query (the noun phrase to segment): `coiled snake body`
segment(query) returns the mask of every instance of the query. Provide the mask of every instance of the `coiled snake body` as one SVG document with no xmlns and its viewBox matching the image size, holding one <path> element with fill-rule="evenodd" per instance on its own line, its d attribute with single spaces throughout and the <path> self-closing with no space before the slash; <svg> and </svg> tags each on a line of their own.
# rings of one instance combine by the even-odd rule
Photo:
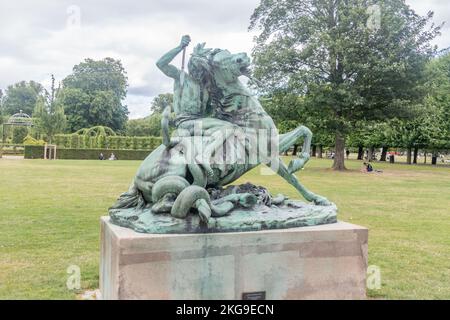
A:
<svg viewBox="0 0 450 320">
<path fill-rule="evenodd" d="M 152 188 L 152 201 L 155 207 L 155 211 L 159 210 L 163 211 L 170 208 L 170 214 L 176 218 L 186 218 L 191 208 L 196 208 L 202 221 L 207 222 L 210 217 L 221 217 L 226 215 L 239 204 L 243 206 L 250 206 L 256 203 L 256 196 L 249 194 L 240 194 L 228 199 L 219 199 L 216 204 L 212 203 L 208 191 L 202 186 L 194 185 L 190 185 L 187 180 L 179 176 L 167 176 L 157 181 Z M 170 197 L 176 197 L 173 204 L 169 201 Z"/>
</svg>

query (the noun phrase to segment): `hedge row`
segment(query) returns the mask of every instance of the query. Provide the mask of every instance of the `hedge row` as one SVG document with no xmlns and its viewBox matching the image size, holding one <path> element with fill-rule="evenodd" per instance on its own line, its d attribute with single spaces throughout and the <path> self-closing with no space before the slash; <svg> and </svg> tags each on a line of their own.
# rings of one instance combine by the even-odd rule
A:
<svg viewBox="0 0 450 320">
<path fill-rule="evenodd" d="M 57 159 L 89 160 L 97 160 L 101 152 L 107 160 L 113 152 L 118 160 L 143 160 L 149 155 L 152 150 L 121 150 L 99 149 L 61 149 L 57 148 L 56 155 Z M 44 159 L 44 146 L 36 146 L 26 145 L 24 155 L 25 159 Z"/>
<path fill-rule="evenodd" d="M 124 150 L 152 150 L 158 147 L 162 142 L 162 137 L 139 137 L 117 136 L 108 136 L 100 135 L 96 137 L 74 134 L 57 134 L 54 138 L 54 142 L 59 148 L 74 149 L 101 149 Z"/>
<path fill-rule="evenodd" d="M 2 154 L 5 155 L 23 155 L 24 151 L 24 147 L 23 145 L 15 144 L 1 144 L 0 142 L 0 158 Z"/>
</svg>

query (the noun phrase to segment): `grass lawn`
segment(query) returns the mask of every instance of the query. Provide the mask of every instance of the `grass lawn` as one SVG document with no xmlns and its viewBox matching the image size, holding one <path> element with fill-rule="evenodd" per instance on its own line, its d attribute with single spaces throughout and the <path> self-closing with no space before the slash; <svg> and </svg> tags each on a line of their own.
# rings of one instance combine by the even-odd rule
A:
<svg viewBox="0 0 450 320">
<path fill-rule="evenodd" d="M 98 288 L 99 238 L 99 217 L 107 213 L 107 209 L 121 192 L 126 191 L 141 161 L 76 161 L 12 160 L 0 159 L 0 299 L 74 299 L 79 292 L 70 291 L 66 288 L 67 268 L 71 265 L 77 265 L 81 268 L 82 290 Z M 347 164 L 349 171 L 341 173 L 330 171 L 331 160 L 313 159 L 299 175 L 302 182 L 314 191 L 327 197 L 336 203 L 340 210 L 339 219 L 369 227 L 369 264 L 381 267 L 382 289 L 369 291 L 369 296 L 373 298 L 402 299 L 450 299 L 450 167 L 440 167 L 375 164 L 375 168 L 384 170 L 382 174 L 363 174 L 359 172 L 361 162 L 350 160 Z M 239 180 L 269 186 L 273 193 L 283 193 L 296 198 L 296 191 L 277 176 L 261 176 L 258 168 Z"/>
</svg>

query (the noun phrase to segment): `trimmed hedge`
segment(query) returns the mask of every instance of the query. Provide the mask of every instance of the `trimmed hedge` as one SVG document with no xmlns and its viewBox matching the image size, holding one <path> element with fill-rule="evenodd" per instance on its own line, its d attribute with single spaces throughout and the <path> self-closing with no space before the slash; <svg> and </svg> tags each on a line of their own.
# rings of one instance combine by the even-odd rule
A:
<svg viewBox="0 0 450 320">
<path fill-rule="evenodd" d="M 24 145 L 16 144 L 0 144 L 0 158 L 2 154 L 5 155 L 23 155 L 24 151 Z"/>
<path fill-rule="evenodd" d="M 57 134 L 54 138 L 54 142 L 59 148 L 72 149 L 104 149 L 113 150 L 152 150 L 158 147 L 162 142 L 162 137 L 140 137 L 118 136 L 105 136 L 101 135 L 96 137 L 74 134 Z"/>
<path fill-rule="evenodd" d="M 26 159 L 43 159 L 44 157 L 44 146 L 27 145 L 25 146 L 24 157 Z"/>
<path fill-rule="evenodd" d="M 118 160 L 144 160 L 153 150 L 122 150 L 100 149 L 61 149 L 57 148 L 56 155 L 56 159 L 88 160 L 98 160 L 100 153 L 102 153 L 107 160 L 112 152 L 113 152 Z M 25 148 L 25 159 L 44 159 L 44 146 L 34 146 L 26 145 Z"/>
</svg>

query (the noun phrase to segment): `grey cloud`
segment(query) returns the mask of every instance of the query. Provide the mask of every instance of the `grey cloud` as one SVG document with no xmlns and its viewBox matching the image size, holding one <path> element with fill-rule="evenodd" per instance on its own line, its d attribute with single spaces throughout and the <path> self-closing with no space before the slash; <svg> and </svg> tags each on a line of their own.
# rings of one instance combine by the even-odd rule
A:
<svg viewBox="0 0 450 320">
<path fill-rule="evenodd" d="M 151 99 L 158 94 L 172 91 L 172 80 L 166 77 L 154 66 L 158 58 L 177 44 L 181 35 L 186 33 L 191 35 L 194 43 L 206 41 L 208 46 L 227 48 L 233 51 L 249 51 L 252 47 L 252 35 L 247 32 L 250 16 L 260 0 L 230 0 L 224 1 L 202 0 L 191 1 L 185 0 L 153 0 L 149 1 L 137 0 L 98 0 L 94 1 L 82 0 L 1 0 L 0 5 L 0 88 L 21 80 L 33 79 L 48 85 L 50 73 L 54 73 L 59 81 L 71 72 L 73 66 L 88 57 L 99 59 L 109 56 L 121 60 L 127 71 L 130 85 L 126 102 L 133 118 L 148 114 Z M 436 12 L 435 19 L 437 23 L 450 19 L 450 7 L 445 0 L 407 0 L 420 14 L 424 14 L 430 9 Z M 67 29 L 67 22 L 74 15 L 66 10 L 73 4 L 80 9 L 81 28 Z M 450 46 L 450 25 L 447 24 L 441 38 L 435 41 L 442 47 Z M 181 62 L 178 56 L 173 63 L 179 66 Z"/>
</svg>

